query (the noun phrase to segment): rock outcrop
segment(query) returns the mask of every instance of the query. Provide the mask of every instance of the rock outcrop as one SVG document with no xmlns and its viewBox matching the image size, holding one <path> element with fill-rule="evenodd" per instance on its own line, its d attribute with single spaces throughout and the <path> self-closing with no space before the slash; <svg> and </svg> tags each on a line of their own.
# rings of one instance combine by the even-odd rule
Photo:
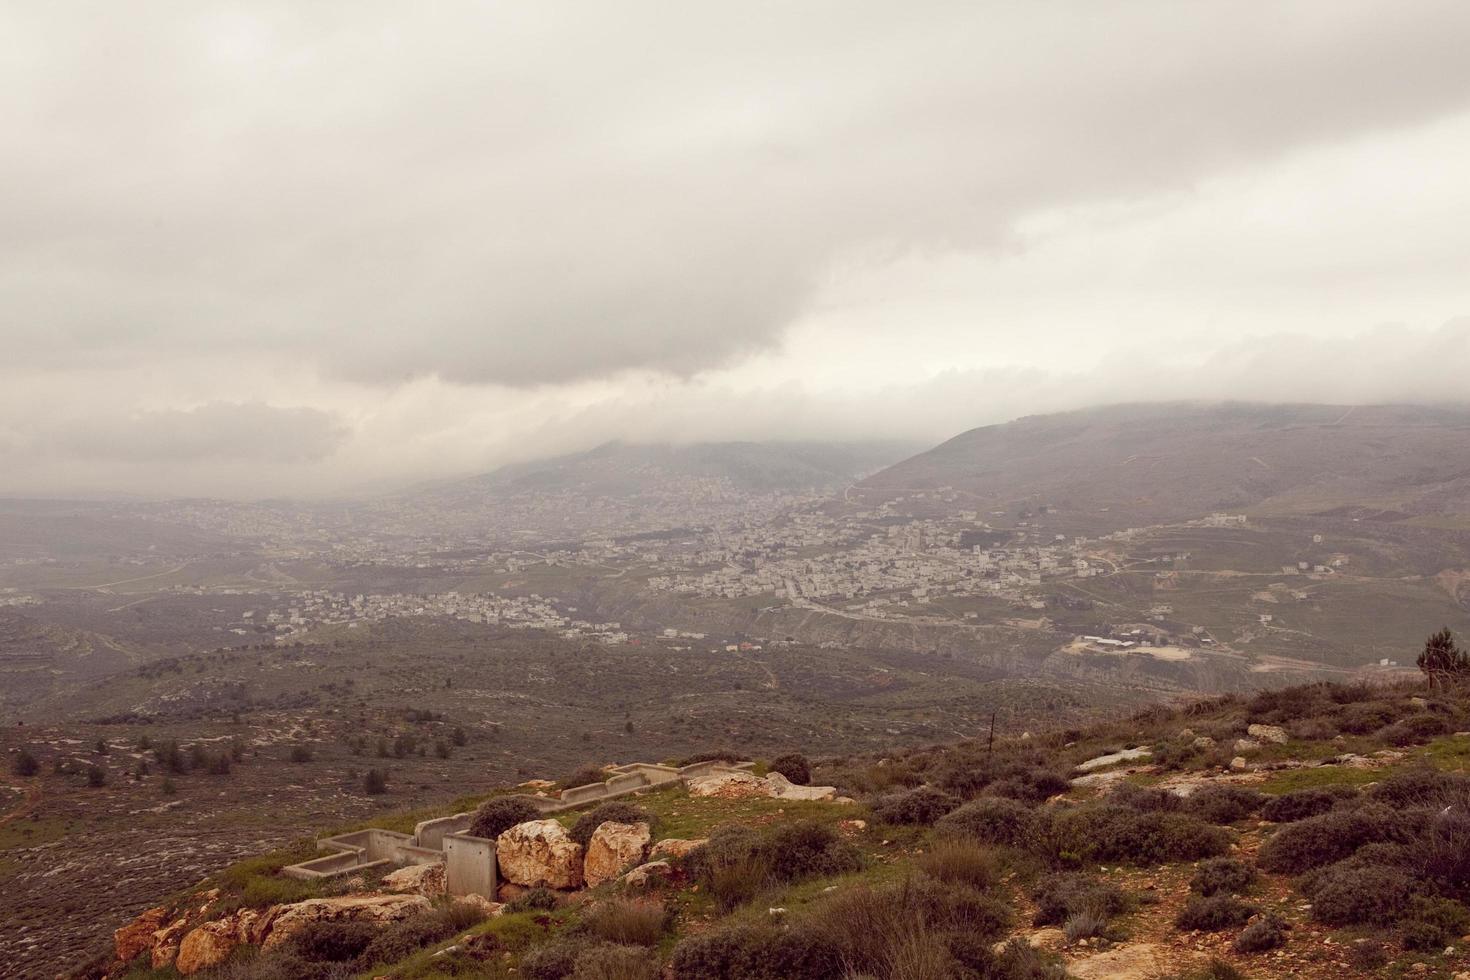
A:
<svg viewBox="0 0 1470 980">
<path fill-rule="evenodd" d="M 763 778 L 744 771 L 714 772 L 691 780 L 687 783 L 690 796 L 728 799 L 767 798 L 802 800 L 835 801 L 837 797 L 836 787 L 800 786 L 792 783 L 780 773 L 773 773 Z"/>
<path fill-rule="evenodd" d="M 306 900 L 295 904 L 275 907 L 266 914 L 271 917 L 262 945 L 268 949 L 281 944 L 293 934 L 312 923 L 349 921 L 385 924 L 406 919 L 429 910 L 431 905 L 428 899 L 420 895 L 361 895 Z"/>
<path fill-rule="evenodd" d="M 1285 744 L 1289 739 L 1288 733 L 1282 727 L 1260 724 L 1250 724 L 1247 729 L 1247 733 L 1250 737 L 1259 741 L 1277 744 Z"/>
<path fill-rule="evenodd" d="M 651 841 L 651 833 L 648 823 L 631 824 L 608 821 L 598 826 L 587 845 L 584 863 L 584 882 L 590 888 L 619 877 L 626 871 L 642 862 Z"/>
<path fill-rule="evenodd" d="M 623 875 L 621 881 L 624 886 L 632 890 L 644 890 L 658 887 L 672 880 L 675 875 L 674 869 L 668 861 L 656 860 L 641 865 Z"/>
<path fill-rule="evenodd" d="M 445 894 L 446 888 L 445 881 L 446 869 L 444 864 L 436 862 L 431 864 L 412 865 L 398 869 L 384 876 L 382 883 L 385 890 L 393 892 L 407 892 L 422 895 L 430 898 Z"/>
<path fill-rule="evenodd" d="M 649 860 L 664 860 L 681 858 L 706 843 L 707 839 L 687 839 L 669 838 L 656 842 L 649 851 Z"/>
<path fill-rule="evenodd" d="M 509 882 L 529 887 L 542 886 L 558 889 L 573 889 L 581 886 L 583 879 L 583 848 L 573 840 L 557 821 L 548 819 L 521 823 L 506 830 L 497 838 L 496 853 L 501 876 Z"/>
<path fill-rule="evenodd" d="M 264 941 L 282 907 L 276 906 L 263 912 L 251 909 L 242 909 L 221 919 L 205 922 L 185 935 L 179 945 L 174 965 L 179 974 L 186 976 L 221 965 L 237 947 L 244 944 L 258 944 Z"/>
<path fill-rule="evenodd" d="M 132 921 L 114 932 L 114 947 L 116 959 L 122 963 L 129 963 L 144 951 L 152 948 L 155 933 L 162 929 L 168 920 L 168 912 L 166 908 L 159 907 L 146 910 Z"/>
</svg>

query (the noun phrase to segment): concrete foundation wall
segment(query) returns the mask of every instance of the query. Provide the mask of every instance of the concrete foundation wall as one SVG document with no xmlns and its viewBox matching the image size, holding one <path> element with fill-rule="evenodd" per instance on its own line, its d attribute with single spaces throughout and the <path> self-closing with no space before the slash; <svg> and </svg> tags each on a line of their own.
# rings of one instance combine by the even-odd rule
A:
<svg viewBox="0 0 1470 980">
<path fill-rule="evenodd" d="M 421 822 L 415 825 L 414 842 L 421 848 L 442 849 L 444 837 L 449 834 L 465 832 L 473 820 L 473 813 L 466 812 Z"/>
<path fill-rule="evenodd" d="M 443 841 L 446 870 L 446 891 L 453 896 L 473 894 L 480 895 L 492 901 L 496 899 L 497 883 L 497 871 L 494 840 L 462 834 L 454 834 L 445 837 Z"/>
</svg>

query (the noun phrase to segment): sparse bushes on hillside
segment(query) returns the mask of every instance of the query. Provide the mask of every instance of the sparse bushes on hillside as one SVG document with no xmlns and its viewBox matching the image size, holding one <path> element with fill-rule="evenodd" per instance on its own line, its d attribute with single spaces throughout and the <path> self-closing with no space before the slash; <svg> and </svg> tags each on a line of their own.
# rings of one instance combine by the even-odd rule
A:
<svg viewBox="0 0 1470 980">
<path fill-rule="evenodd" d="M 677 766 L 682 767 L 704 762 L 718 761 L 732 763 L 743 761 L 741 754 L 729 748 L 719 748 L 721 749 L 708 750 L 687 756 L 676 761 Z"/>
<path fill-rule="evenodd" d="M 931 825 L 959 806 L 959 800 L 950 794 L 933 787 L 921 786 L 912 790 L 893 793 L 874 799 L 871 803 L 872 812 L 877 819 L 891 824 Z"/>
<path fill-rule="evenodd" d="M 1125 806 L 1144 812 L 1176 812 L 1182 810 L 1186 804 L 1184 798 L 1168 790 L 1155 787 L 1148 787 L 1124 781 L 1117 784 L 1107 797 L 1107 803 Z"/>
<path fill-rule="evenodd" d="M 586 847 L 598 827 L 605 822 L 614 822 L 626 824 L 647 823 L 652 831 L 657 828 L 658 819 L 648 811 L 630 802 L 618 800 L 612 800 L 601 804 L 580 815 L 569 831 L 569 836 L 578 843 Z"/>
<path fill-rule="evenodd" d="M 1200 895 L 1191 895 L 1175 919 L 1175 926 L 1181 930 L 1198 931 L 1217 931 L 1243 924 L 1256 913 L 1257 909 L 1228 894 Z"/>
<path fill-rule="evenodd" d="M 1268 799 L 1261 809 L 1261 819 L 1277 823 L 1289 823 L 1324 814 L 1335 808 L 1340 802 L 1357 796 L 1357 789 L 1345 786 L 1329 786 L 1293 791 Z"/>
<path fill-rule="evenodd" d="M 39 763 L 33 754 L 28 750 L 22 749 L 16 756 L 13 766 L 13 770 L 16 775 L 23 778 L 28 778 L 36 775 L 39 771 Z"/>
<path fill-rule="evenodd" d="M 1025 846 L 1032 840 L 1036 825 L 1036 811 L 1022 802 L 1003 797 L 984 797 L 962 805 L 939 820 L 936 825 L 942 832 L 958 834 L 991 844 L 1010 846 Z"/>
<path fill-rule="evenodd" d="M 798 785 L 808 785 L 811 781 L 811 768 L 809 760 L 803 755 L 799 753 L 788 753 L 772 759 L 768 767 L 769 771 L 779 773 L 792 783 Z"/>
<path fill-rule="evenodd" d="M 983 792 L 989 795 L 1005 797 L 1033 803 L 1040 803 L 1056 795 L 1067 792 L 1070 787 L 1068 780 L 1055 771 L 1041 768 L 1033 768 L 999 778 L 988 785 Z"/>
<path fill-rule="evenodd" d="M 1191 891 L 1207 897 L 1220 893 L 1243 893 L 1252 886 L 1257 876 L 1255 868 L 1234 858 L 1213 858 L 1200 863 L 1189 885 Z"/>
<path fill-rule="evenodd" d="M 376 768 L 371 768 L 365 774 L 363 780 L 363 791 L 369 795 L 381 795 L 388 791 L 387 776 L 384 770 Z"/>
<path fill-rule="evenodd" d="M 363 967 L 393 964 L 429 945 L 451 937 L 474 926 L 485 918 L 484 912 L 472 905 L 458 902 L 448 902 L 430 911 L 399 922 L 391 923 L 376 930 L 357 958 L 358 964 Z"/>
<path fill-rule="evenodd" d="M 1395 721 L 1402 712 L 1400 707 L 1385 701 L 1372 701 L 1348 706 L 1337 716 L 1336 723 L 1341 732 L 1348 734 L 1365 735 L 1378 730 Z"/>
<path fill-rule="evenodd" d="M 469 833 L 474 836 L 494 839 L 506 830 L 518 824 L 538 819 L 541 813 L 535 805 L 525 798 L 517 797 L 498 797 L 486 801 L 477 810 L 470 824 Z"/>
<path fill-rule="evenodd" d="M 1442 772 L 1429 766 L 1421 766 L 1392 773 L 1369 791 L 1368 795 L 1371 800 L 1396 809 L 1419 807 L 1439 808 L 1470 803 L 1470 778 L 1459 774 Z"/>
</svg>

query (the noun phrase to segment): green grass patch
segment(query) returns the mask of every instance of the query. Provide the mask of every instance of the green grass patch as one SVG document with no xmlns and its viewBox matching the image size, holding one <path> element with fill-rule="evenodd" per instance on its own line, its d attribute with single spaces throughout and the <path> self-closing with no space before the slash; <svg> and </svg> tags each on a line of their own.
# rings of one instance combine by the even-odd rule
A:
<svg viewBox="0 0 1470 980">
<path fill-rule="evenodd" d="M 1463 772 L 1470 768 L 1470 737 L 1445 736 L 1431 741 L 1420 750 L 1432 765 L 1442 770 Z"/>
<path fill-rule="evenodd" d="M 1318 767 L 1282 771 L 1269 777 L 1257 787 L 1264 793 L 1278 795 L 1298 790 L 1333 785 L 1360 786 L 1380 780 L 1387 770 L 1381 769 L 1364 769 L 1341 766 L 1322 766 Z"/>
</svg>

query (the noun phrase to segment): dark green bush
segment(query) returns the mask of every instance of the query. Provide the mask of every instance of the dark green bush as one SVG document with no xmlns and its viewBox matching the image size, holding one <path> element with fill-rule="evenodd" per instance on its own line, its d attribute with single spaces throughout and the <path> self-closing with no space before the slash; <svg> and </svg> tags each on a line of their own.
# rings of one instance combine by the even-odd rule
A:
<svg viewBox="0 0 1470 980">
<path fill-rule="evenodd" d="M 1408 907 L 1415 888 L 1414 878 L 1397 868 L 1346 860 L 1326 867 L 1304 878 L 1299 886 L 1312 902 L 1312 916 L 1327 925 L 1348 925 L 1360 923 L 1386 923 L 1396 921 Z"/>
<path fill-rule="evenodd" d="M 1288 823 L 1327 813 L 1336 807 L 1340 801 L 1357 796 L 1357 791 L 1351 787 L 1341 786 L 1329 786 L 1293 791 L 1268 799 L 1263 806 L 1261 812 L 1262 819 L 1277 823 Z"/>
<path fill-rule="evenodd" d="M 484 920 L 484 912 L 471 905 L 455 902 L 399 922 L 391 923 L 378 929 L 358 957 L 358 965 L 365 968 L 376 964 L 385 965 L 395 963 L 425 947 L 451 937 Z"/>
<path fill-rule="evenodd" d="M 855 847 L 841 838 L 832 827 L 812 821 L 794 821 L 779 824 L 764 834 L 759 850 L 768 857 L 778 881 L 799 881 L 810 877 L 842 874 L 859 870 L 862 866 L 861 856 Z"/>
<path fill-rule="evenodd" d="M 575 968 L 567 980 L 657 980 L 660 973 L 657 957 L 651 950 L 634 946 L 601 943 L 589 947 L 580 952 L 575 961 Z"/>
<path fill-rule="evenodd" d="M 870 805 L 876 819 L 892 824 L 931 825 L 958 807 L 960 802 L 956 797 L 933 787 L 921 786 L 913 790 L 888 794 L 874 799 Z"/>
<path fill-rule="evenodd" d="M 583 916 L 582 927 L 600 940 L 621 945 L 655 946 L 662 937 L 668 923 L 669 914 L 661 902 L 645 899 L 615 898 L 594 904 Z"/>
<path fill-rule="evenodd" d="M 778 825 L 763 833 L 740 825 L 718 828 L 704 844 L 686 857 L 685 867 L 715 898 L 725 910 L 734 908 L 775 884 L 796 881 L 811 877 L 848 873 L 862 868 L 861 856 L 855 847 L 840 838 L 830 827 L 810 821 L 798 821 Z"/>
<path fill-rule="evenodd" d="M 741 754 L 730 749 L 724 749 L 708 750 L 688 756 L 678 760 L 677 765 L 680 767 L 692 765 L 702 762 L 718 761 L 732 763 L 743 761 Z"/>
<path fill-rule="evenodd" d="M 1336 718 L 1338 729 L 1347 734 L 1363 735 L 1376 731 L 1393 722 L 1399 717 L 1403 710 L 1400 706 L 1381 701 L 1351 705 L 1342 711 Z"/>
<path fill-rule="evenodd" d="M 1265 800 L 1264 795 L 1254 790 L 1234 785 L 1216 783 L 1200 788 L 1186 799 L 1187 811 L 1212 824 L 1230 824 L 1246 818 L 1256 812 Z"/>
<path fill-rule="evenodd" d="M 1462 900 L 1470 900 L 1470 814 L 1463 809 L 1455 808 L 1427 816 L 1424 828 L 1404 846 L 1403 863 L 1421 876 L 1436 883 L 1444 893 Z"/>
<path fill-rule="evenodd" d="M 1022 802 L 1002 797 L 985 797 L 962 805 L 940 819 L 935 825 L 943 832 L 962 835 L 987 843 L 1010 846 L 1028 846 L 1036 830 L 1036 811 Z"/>
<path fill-rule="evenodd" d="M 772 759 L 768 767 L 770 772 L 778 772 L 793 784 L 802 785 L 808 785 L 811 781 L 811 770 L 810 763 L 806 756 L 799 753 L 788 753 Z"/>
<path fill-rule="evenodd" d="M 1071 784 L 1064 776 L 1050 769 L 1033 768 L 994 780 L 983 789 L 987 795 L 1010 798 L 1032 803 L 1039 803 L 1069 790 Z"/>
<path fill-rule="evenodd" d="M 576 968 L 579 956 L 594 944 L 590 939 L 580 936 L 564 936 L 535 946 L 522 957 L 519 968 L 520 974 L 530 980 L 569 980 Z"/>
<path fill-rule="evenodd" d="M 29 750 L 21 749 L 14 760 L 13 770 L 16 775 L 25 778 L 35 776 L 39 770 L 39 764 L 34 755 Z"/>
<path fill-rule="evenodd" d="M 1066 872 L 1045 876 L 1034 887 L 1030 895 L 1038 907 L 1032 923 L 1037 926 L 1063 924 L 1068 918 L 1079 913 L 1090 912 L 1110 917 L 1122 911 L 1126 905 L 1125 895 L 1117 886 L 1091 875 L 1075 872 Z"/>
<path fill-rule="evenodd" d="M 1255 868 L 1241 861 L 1231 858 L 1214 858 L 1200 862 L 1190 882 L 1190 890 L 1204 896 L 1211 896 L 1217 893 L 1243 893 L 1253 885 L 1257 877 Z"/>
<path fill-rule="evenodd" d="M 935 840 L 928 849 L 916 859 L 916 865 L 928 876 L 943 882 L 968 885 L 982 890 L 993 886 L 1000 878 L 1001 868 L 996 856 L 989 846 L 968 838 L 956 836 L 944 836 Z"/>
<path fill-rule="evenodd" d="M 598 827 L 605 822 L 613 822 L 627 824 L 647 823 L 651 830 L 657 830 L 658 819 L 645 809 L 627 801 L 612 800 L 603 803 L 580 815 L 569 831 L 569 836 L 585 848 Z"/>
<path fill-rule="evenodd" d="M 497 797 L 486 801 L 478 808 L 471 822 L 469 833 L 474 836 L 494 839 L 506 830 L 518 824 L 538 819 L 541 815 L 540 811 L 530 800 L 520 797 Z"/>
<path fill-rule="evenodd" d="M 1259 911 L 1254 906 L 1246 904 L 1234 896 L 1226 894 L 1216 894 L 1211 896 L 1191 895 L 1175 919 L 1175 926 L 1181 930 L 1200 931 L 1217 931 L 1243 924 Z"/>
<path fill-rule="evenodd" d="M 1107 803 L 1127 806 L 1136 810 L 1147 812 L 1177 812 L 1185 807 L 1185 798 L 1167 790 L 1154 787 L 1147 787 L 1132 783 L 1122 782 L 1117 785 L 1107 797 Z"/>
<path fill-rule="evenodd" d="M 1367 843 L 1400 841 L 1408 837 L 1408 829 L 1399 815 L 1385 807 L 1368 804 L 1351 810 L 1336 810 L 1281 826 L 1261 847 L 1257 860 L 1260 867 L 1274 873 L 1296 874 L 1342 860 L 1350 856 L 1360 847 Z"/>
<path fill-rule="evenodd" d="M 1284 944 L 1289 925 L 1283 918 L 1274 913 L 1266 913 L 1251 921 L 1234 941 L 1233 948 L 1239 953 L 1257 953 L 1277 948 Z"/>
</svg>

